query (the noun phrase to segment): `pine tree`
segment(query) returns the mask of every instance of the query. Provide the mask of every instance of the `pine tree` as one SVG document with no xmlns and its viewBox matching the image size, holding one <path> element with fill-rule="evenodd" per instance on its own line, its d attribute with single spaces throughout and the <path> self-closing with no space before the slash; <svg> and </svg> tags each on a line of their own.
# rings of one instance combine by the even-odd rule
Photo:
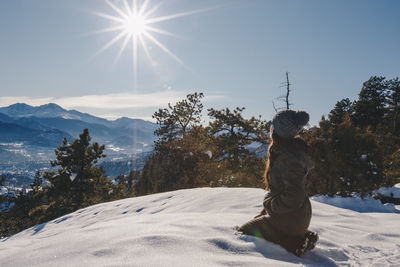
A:
<svg viewBox="0 0 400 267">
<path fill-rule="evenodd" d="M 331 123 L 335 124 L 339 124 L 343 121 L 343 117 L 344 117 L 346 113 L 351 117 L 354 115 L 354 103 L 351 102 L 349 98 L 345 98 L 347 99 L 341 99 L 343 100 L 337 102 L 334 108 L 330 111 L 329 116 L 328 116 Z"/>
<path fill-rule="evenodd" d="M 387 111 L 387 99 L 386 101 L 387 93 L 387 84 L 383 81 L 385 81 L 385 77 L 381 77 L 373 76 L 368 81 L 364 82 L 363 86 L 359 94 L 359 97 L 355 104 L 354 121 L 356 125 L 362 128 L 370 127 L 375 130 L 378 126 L 384 122 Z"/>
<path fill-rule="evenodd" d="M 126 197 L 132 197 L 134 194 L 134 186 L 135 182 L 139 181 L 139 180 L 141 176 L 141 172 L 136 170 L 132 170 L 128 175 L 122 175 L 118 176 L 115 180 L 118 182 L 118 186 L 122 187 L 122 191 L 123 190 Z"/>
<path fill-rule="evenodd" d="M 348 195 L 355 191 L 364 195 L 381 186 L 391 186 L 398 181 L 400 138 L 399 126 L 400 118 L 400 82 L 398 78 L 387 80 L 383 77 L 373 76 L 363 84 L 358 100 L 352 104 L 348 98 L 339 101 L 329 115 L 329 119 L 322 119 L 319 126 L 314 128 L 312 132 L 308 132 L 305 137 L 311 148 L 317 167 L 313 173 L 311 188 L 314 193 L 322 193 Z"/>
<path fill-rule="evenodd" d="M 144 166 L 141 177 L 135 186 L 135 191 L 139 195 L 178 189 L 202 186 L 254 186 L 261 187 L 263 182 L 262 176 L 264 169 L 263 159 L 258 158 L 249 150 L 248 146 L 253 143 L 264 144 L 268 142 L 268 123 L 258 118 L 245 119 L 242 115 L 244 108 L 237 108 L 231 112 L 228 108 L 221 110 L 209 109 L 208 113 L 212 121 L 207 127 L 200 124 L 202 108 L 201 100 L 203 94 L 194 93 L 187 96 L 187 98 L 173 105 L 169 104 L 167 109 L 160 109 L 153 115 L 160 127 L 155 133 L 160 139 L 156 141 L 155 152 Z"/>
<path fill-rule="evenodd" d="M 384 172 L 386 177 L 386 180 L 384 185 L 388 187 L 392 186 L 397 183 L 400 183 L 400 148 L 386 158 L 385 163 L 385 168 Z"/>
<path fill-rule="evenodd" d="M 258 142 L 262 144 L 268 143 L 268 137 L 269 127 L 268 123 L 254 117 L 247 119 L 243 119 L 242 112 L 246 109 L 243 107 L 241 108 L 237 107 L 232 113 L 229 108 L 221 110 L 216 110 L 212 108 L 208 110 L 211 120 L 209 129 L 210 133 L 215 139 L 216 144 L 221 148 L 219 157 L 226 157 L 228 156 L 232 158 L 237 162 L 241 156 L 247 155 L 249 151 L 246 146 L 254 142 Z"/>
<path fill-rule="evenodd" d="M 32 184 L 31 183 L 31 188 L 33 192 L 33 194 L 37 193 L 41 187 L 43 182 L 43 179 L 42 179 L 40 171 L 36 171 L 34 178 L 34 180 Z"/>
<path fill-rule="evenodd" d="M 387 119 L 388 129 L 395 135 L 400 136 L 400 79 L 396 77 L 397 78 L 387 81 L 386 85 L 388 90 L 388 95 L 387 99 L 388 105 L 388 110 Z"/>
<path fill-rule="evenodd" d="M 167 143 L 170 141 L 185 137 L 185 136 L 190 129 L 198 125 L 201 121 L 201 114 L 203 107 L 201 100 L 204 96 L 204 93 L 196 93 L 187 95 L 186 99 L 184 99 L 178 102 L 173 106 L 169 103 L 168 108 L 160 109 L 152 116 L 157 122 L 161 126 L 154 132 L 160 139 L 156 144 L 155 150 L 162 149 L 163 144 Z"/>
<path fill-rule="evenodd" d="M 91 139 L 88 129 L 84 129 L 77 140 L 69 144 L 65 137 L 62 145 L 55 150 L 56 160 L 51 162 L 52 167 L 59 167 L 57 175 L 49 179 L 54 189 L 55 189 L 54 194 L 57 195 L 63 191 L 67 190 L 69 196 L 64 196 L 70 198 L 77 207 L 81 207 L 85 194 L 89 196 L 94 193 L 94 185 L 104 179 L 104 173 L 98 168 L 93 166 L 98 162 L 99 159 L 106 157 L 103 153 L 105 146 L 103 145 L 100 146 L 97 142 L 90 144 Z"/>
<path fill-rule="evenodd" d="M 88 129 L 84 129 L 77 139 L 70 143 L 64 138 L 62 145 L 55 150 L 56 160 L 52 161 L 51 165 L 58 168 L 57 172 L 47 172 L 43 174 L 44 178 L 48 179 L 50 186 L 44 188 L 44 192 L 46 204 L 38 206 L 30 212 L 36 219 L 39 222 L 50 220 L 76 210 L 80 208 L 99 203 L 124 197 L 124 195 L 105 175 L 103 168 L 95 166 L 99 159 L 104 158 L 104 145 L 100 146 L 97 142 L 91 143 L 91 139 Z"/>
<path fill-rule="evenodd" d="M 88 129 L 84 129 L 79 138 L 70 143 L 64 138 L 62 145 L 55 150 L 56 160 L 52 161 L 51 165 L 58 168 L 57 172 L 44 172 L 42 176 L 50 181 L 50 186 L 46 186 L 42 185 L 42 178 L 39 171 L 36 173 L 34 182 L 31 185 L 32 189 L 29 193 L 22 192 L 15 198 L 11 200 L 15 203 L 12 209 L 6 214 L 0 213 L 0 220 L 1 224 L 0 231 L 0 236 L 7 236 L 18 232 L 35 224 L 39 224 L 45 222 L 74 211 L 80 208 L 103 202 L 122 198 L 126 196 L 117 186 L 114 186 L 112 181 L 106 178 L 103 168 L 95 166 L 99 159 L 103 158 L 104 145 L 100 146 L 97 142 L 91 143 L 91 139 Z"/>
<path fill-rule="evenodd" d="M 7 178 L 3 175 L 1 175 L 0 178 L 0 187 L 3 186 L 4 183 L 6 179 Z M 7 197 L 3 195 L 0 195 L 0 204 L 1 204 L 8 199 L 7 198 Z"/>
<path fill-rule="evenodd" d="M 200 124 L 201 120 L 201 114 L 203 107 L 201 100 L 204 96 L 201 92 L 187 95 L 186 99 L 179 101 L 174 105 L 168 104 L 168 108 L 164 109 L 159 109 L 153 116 L 161 127 L 154 132 L 160 138 L 156 141 L 155 152 L 152 156 L 146 163 L 143 169 L 141 177 L 135 186 L 135 192 L 140 195 L 150 193 L 161 192 L 178 189 L 210 185 L 211 172 L 216 168 L 216 163 L 211 159 L 215 149 L 211 145 L 207 129 Z"/>
<path fill-rule="evenodd" d="M 32 201 L 32 194 L 25 191 L 26 190 L 21 190 L 13 197 L 8 197 L 7 200 L 8 202 L 14 204 L 11 206 L 10 204 L 10 209 L 4 212 L 0 213 L 0 237 L 4 237 L 12 235 L 22 230 L 34 225 L 34 221 L 29 212 L 34 206 L 34 204 Z"/>
<path fill-rule="evenodd" d="M 232 111 L 228 108 L 220 110 L 212 109 L 208 109 L 211 120 L 209 127 L 209 133 L 214 145 L 218 149 L 218 153 L 215 158 L 223 168 L 218 168 L 226 172 L 220 171 L 217 180 L 220 181 L 220 185 L 233 186 L 249 186 L 262 187 L 263 181 L 262 177 L 264 169 L 263 159 L 256 157 L 249 149 L 249 145 L 257 142 L 259 144 L 267 144 L 269 140 L 268 136 L 269 130 L 269 124 L 259 118 L 252 117 L 246 120 L 242 115 L 245 108 L 238 107 Z"/>
<path fill-rule="evenodd" d="M 185 135 L 185 137 L 175 139 L 164 143 L 160 150 L 153 154 L 151 158 L 146 162 L 139 180 L 135 185 L 135 192 L 140 195 L 186 188 L 190 188 L 202 186 L 209 186 L 211 174 L 216 167 L 216 163 L 212 159 L 214 148 L 210 146 L 206 129 L 201 126 L 197 126 L 190 129 Z"/>
<path fill-rule="evenodd" d="M 307 133 L 304 137 L 310 147 L 312 155 L 316 164 L 316 167 L 311 176 L 311 190 L 312 194 L 323 194 L 349 196 L 354 192 L 358 192 L 363 196 L 385 184 L 385 177 L 383 174 L 383 146 L 378 145 L 378 137 L 375 133 L 368 129 L 364 129 L 354 126 L 347 112 L 343 117 L 341 123 L 335 124 L 328 120 L 321 120 L 319 128 L 314 128 L 312 132 Z"/>
</svg>

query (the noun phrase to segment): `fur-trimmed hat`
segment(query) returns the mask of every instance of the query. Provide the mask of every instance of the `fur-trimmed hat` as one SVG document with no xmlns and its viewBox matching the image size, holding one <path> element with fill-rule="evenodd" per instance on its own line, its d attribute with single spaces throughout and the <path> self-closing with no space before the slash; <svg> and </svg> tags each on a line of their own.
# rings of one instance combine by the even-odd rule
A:
<svg viewBox="0 0 400 267">
<path fill-rule="evenodd" d="M 309 115 L 307 112 L 303 111 L 284 110 L 277 113 L 274 117 L 272 121 L 273 128 L 275 133 L 280 136 L 286 138 L 292 137 L 296 136 L 309 121 Z"/>
</svg>

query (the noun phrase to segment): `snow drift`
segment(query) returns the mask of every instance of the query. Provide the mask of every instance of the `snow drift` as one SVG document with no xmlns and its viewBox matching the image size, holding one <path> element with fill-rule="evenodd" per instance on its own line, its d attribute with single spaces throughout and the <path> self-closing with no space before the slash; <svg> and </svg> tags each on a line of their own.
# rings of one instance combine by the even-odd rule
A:
<svg viewBox="0 0 400 267">
<path fill-rule="evenodd" d="M 325 266 L 346 265 L 359 266 L 400 264 L 400 230 L 398 209 L 393 212 L 358 212 L 329 205 L 312 200 L 313 214 L 310 229 L 320 234 L 320 240 L 315 250 L 306 254 L 304 258 L 298 258 L 277 245 L 254 237 L 235 234 L 234 227 L 246 222 L 261 210 L 261 205 L 264 193 L 262 189 L 236 188 L 197 188 L 199 189 L 182 190 L 110 202 L 89 207 L 40 225 L 35 226 L 11 237 L 0 241 L 0 266 L 169 266 L 271 266 L 320 265 Z"/>
</svg>

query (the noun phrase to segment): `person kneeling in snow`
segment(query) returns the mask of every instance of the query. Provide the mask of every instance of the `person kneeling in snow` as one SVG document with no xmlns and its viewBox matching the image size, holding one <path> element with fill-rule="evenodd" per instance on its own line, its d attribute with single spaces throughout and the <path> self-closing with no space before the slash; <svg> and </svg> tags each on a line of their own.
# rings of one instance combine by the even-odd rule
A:
<svg viewBox="0 0 400 267">
<path fill-rule="evenodd" d="M 305 142 L 298 137 L 297 135 L 309 121 L 309 114 L 303 111 L 284 110 L 276 114 L 272 121 L 271 132 L 271 143 L 268 150 L 268 157 L 266 167 L 265 178 L 268 192 L 265 197 L 263 203 L 264 208 L 261 213 L 252 220 L 241 226 L 238 230 L 244 234 L 260 237 L 280 245 L 297 256 L 302 256 L 306 251 L 314 248 L 318 238 L 317 234 L 308 230 L 312 213 L 310 200 L 307 196 L 307 178 L 309 170 L 313 168 L 314 164 L 307 152 L 308 148 Z"/>
</svg>

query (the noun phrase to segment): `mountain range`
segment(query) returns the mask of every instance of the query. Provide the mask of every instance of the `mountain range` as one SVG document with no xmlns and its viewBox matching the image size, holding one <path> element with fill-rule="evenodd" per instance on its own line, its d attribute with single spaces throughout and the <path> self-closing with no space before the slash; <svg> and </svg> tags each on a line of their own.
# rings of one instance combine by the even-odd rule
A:
<svg viewBox="0 0 400 267">
<path fill-rule="evenodd" d="M 56 104 L 52 103 L 39 106 L 32 106 L 22 103 L 17 103 L 9 106 L 0 108 L 0 165 L 5 164 L 15 164 L 24 161 L 36 161 L 41 160 L 48 161 L 48 159 L 54 158 L 54 149 L 61 145 L 64 137 L 70 142 L 77 138 L 84 128 L 88 128 L 93 141 L 106 145 L 106 149 L 105 154 L 109 155 L 108 159 L 113 160 L 113 157 L 118 158 L 126 158 L 133 154 L 151 151 L 155 139 L 154 131 L 158 126 L 154 123 L 139 119 L 133 119 L 124 117 L 114 120 L 108 120 L 74 110 L 67 110 Z"/>
</svg>

